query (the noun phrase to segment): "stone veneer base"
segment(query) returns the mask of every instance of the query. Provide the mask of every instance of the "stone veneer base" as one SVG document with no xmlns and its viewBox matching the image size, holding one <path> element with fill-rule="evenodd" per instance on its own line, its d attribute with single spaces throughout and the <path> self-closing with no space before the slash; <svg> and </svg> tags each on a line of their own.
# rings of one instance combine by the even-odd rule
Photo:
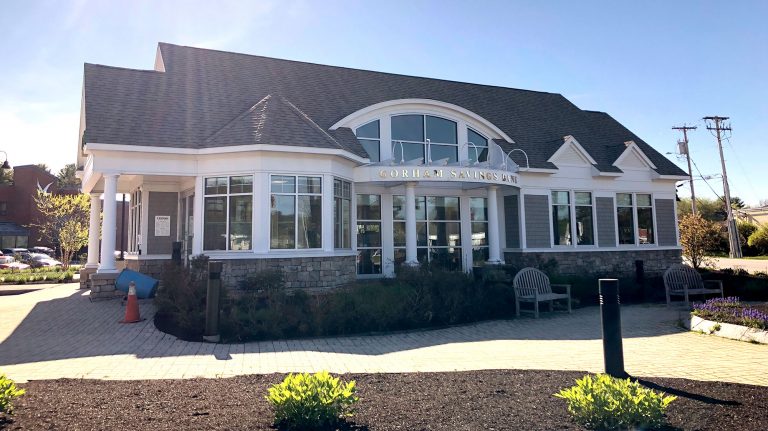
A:
<svg viewBox="0 0 768 431">
<path fill-rule="evenodd" d="M 119 275 L 119 273 L 94 273 L 89 275 L 89 283 L 91 291 L 90 294 L 91 298 L 110 298 L 121 295 L 123 294 L 115 289 L 115 281 Z"/>
<path fill-rule="evenodd" d="M 644 264 L 644 271 L 646 276 L 660 276 L 671 265 L 682 261 L 680 249 L 665 250 L 641 250 L 609 251 L 576 251 L 554 252 L 505 252 L 505 260 L 507 264 L 519 266 L 539 266 L 554 258 L 557 262 L 557 272 L 562 275 L 591 275 L 615 277 L 634 277 L 636 269 L 635 260 L 642 260 Z"/>
<path fill-rule="evenodd" d="M 327 257 L 299 257 L 248 259 L 215 259 L 223 262 L 222 279 L 222 285 L 229 289 L 237 289 L 240 283 L 253 273 L 265 270 L 283 270 L 286 288 L 303 288 L 320 289 L 337 287 L 353 283 L 356 279 L 356 265 L 355 256 L 329 256 Z M 126 267 L 158 279 L 162 279 L 162 268 L 171 260 L 126 260 Z"/>
</svg>

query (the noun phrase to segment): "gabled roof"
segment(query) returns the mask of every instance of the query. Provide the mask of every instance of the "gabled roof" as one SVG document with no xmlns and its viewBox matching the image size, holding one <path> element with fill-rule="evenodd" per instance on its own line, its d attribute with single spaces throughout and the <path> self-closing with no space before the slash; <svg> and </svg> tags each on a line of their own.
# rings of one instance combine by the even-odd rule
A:
<svg viewBox="0 0 768 431">
<path fill-rule="evenodd" d="M 547 160 L 562 144 L 562 136 L 572 135 L 595 160 L 600 171 L 615 172 L 619 170 L 613 164 L 623 149 L 625 141 L 634 140 L 657 167 L 660 174 L 684 174 L 680 169 L 606 114 L 581 110 L 559 94 L 424 78 L 307 63 L 160 43 L 158 48 L 164 71 L 144 71 L 86 64 L 84 81 L 85 103 L 85 142 L 95 143 L 187 148 L 226 146 L 258 139 L 278 144 L 337 149 L 341 147 L 356 155 L 365 155 L 350 129 L 330 130 L 331 126 L 347 115 L 375 104 L 396 99 L 432 99 L 458 105 L 487 119 L 514 140 L 514 144 L 501 142 L 503 149 L 519 148 L 527 152 L 531 168 L 557 169 Z M 252 124 L 259 108 L 277 110 L 260 126 Z M 279 106 L 255 108 L 257 104 L 271 95 L 270 99 L 280 98 Z M 510 155 L 520 166 L 526 166 L 520 152 Z"/>
</svg>

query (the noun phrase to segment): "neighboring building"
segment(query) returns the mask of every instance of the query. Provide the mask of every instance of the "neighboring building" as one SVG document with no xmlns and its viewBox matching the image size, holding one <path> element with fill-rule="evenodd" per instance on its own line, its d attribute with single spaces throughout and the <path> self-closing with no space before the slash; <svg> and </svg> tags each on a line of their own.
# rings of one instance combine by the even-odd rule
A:
<svg viewBox="0 0 768 431">
<path fill-rule="evenodd" d="M 60 188 L 57 184 L 57 177 L 36 165 L 23 165 L 13 167 L 13 182 L 5 184 L 0 184 L 0 248 L 24 248 L 41 245 L 53 248 L 55 245 L 43 240 L 37 228 L 33 224 L 37 222 L 41 216 L 34 201 L 39 188 L 55 194 L 75 194 L 80 192 L 75 188 Z M 117 232 L 122 232 L 126 239 L 128 233 L 120 228 L 120 220 L 118 216 L 117 225 Z M 122 205 L 122 201 L 117 203 L 118 207 Z M 128 204 L 126 202 L 126 215 Z M 123 242 L 127 243 L 124 238 Z"/>
<path fill-rule="evenodd" d="M 768 206 L 761 206 L 763 207 L 751 208 L 746 208 L 735 210 L 734 212 L 737 218 L 743 221 L 752 223 L 756 224 L 760 226 L 768 224 Z"/>
<path fill-rule="evenodd" d="M 128 266 L 154 275 L 171 256 L 172 241 L 182 241 L 185 256 L 202 253 L 224 262 L 224 284 L 233 286 L 249 272 L 265 268 L 284 268 L 291 287 L 328 287 L 348 283 L 357 278 L 392 276 L 399 265 L 429 261 L 450 269 L 469 271 L 475 265 L 557 259 L 561 273 L 599 272 L 620 275 L 633 272 L 635 260 L 644 260 L 646 272 L 658 272 L 680 259 L 675 208 L 675 182 L 688 178 L 684 172 L 606 113 L 583 110 L 557 94 L 366 71 L 165 44 L 158 45 L 154 70 L 137 70 L 86 64 L 78 157 L 84 193 L 104 193 L 109 206 L 115 193 L 131 193 Z M 104 211 L 102 255 L 89 254 L 89 268 L 108 280 L 117 270 L 109 252 L 114 246 L 115 212 Z M 98 214 L 92 214 L 91 244 L 98 244 Z"/>
</svg>

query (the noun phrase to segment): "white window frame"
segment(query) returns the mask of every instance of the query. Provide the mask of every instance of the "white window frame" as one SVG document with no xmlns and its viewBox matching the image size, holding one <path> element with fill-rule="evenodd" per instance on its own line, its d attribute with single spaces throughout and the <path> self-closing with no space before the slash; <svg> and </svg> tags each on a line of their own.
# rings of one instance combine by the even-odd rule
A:
<svg viewBox="0 0 768 431">
<path fill-rule="evenodd" d="M 644 247 L 658 247 L 656 212 L 654 194 L 650 192 L 616 192 L 614 195 L 614 210 L 616 241 L 616 246 L 621 248 Z M 619 207 L 618 202 L 618 194 L 630 194 L 632 198 L 633 232 L 634 230 L 634 244 L 620 244 L 618 222 L 618 216 L 617 212 Z M 654 242 L 651 244 L 641 244 L 639 241 L 639 235 L 638 216 L 637 211 L 638 207 L 637 202 L 637 195 L 650 195 L 652 214 L 651 220 L 653 224 L 653 236 Z M 649 208 L 644 206 L 641 208 Z"/>
<path fill-rule="evenodd" d="M 334 177 L 333 180 L 334 187 L 333 194 L 333 215 L 334 213 L 333 222 L 333 245 L 335 250 L 352 250 L 352 212 L 355 208 L 353 201 L 354 195 L 352 192 L 352 182 L 342 178 Z M 336 214 L 336 206 L 337 200 L 347 200 L 349 203 L 349 212 L 347 221 L 349 227 L 348 231 L 349 245 L 345 247 L 343 243 L 343 229 L 344 223 L 343 214 L 341 214 L 342 219 L 340 229 L 337 233 Z M 339 181 L 342 189 L 341 194 L 336 195 L 336 181 Z M 348 196 L 344 197 L 344 189 L 345 183 L 348 187 Z M 340 247 L 337 247 L 337 240 L 342 243 Z M 337 237 L 341 234 L 341 238 Z"/>
<path fill-rule="evenodd" d="M 462 124 L 456 119 L 434 113 L 422 112 L 397 112 L 389 115 L 389 135 L 391 139 L 390 143 L 392 154 L 392 160 L 399 161 L 396 154 L 397 149 L 401 146 L 395 146 L 396 142 L 404 144 L 422 144 L 424 157 L 421 164 L 426 164 L 431 163 L 431 145 L 446 146 L 456 146 L 457 162 L 462 162 L 461 146 L 462 148 L 461 140 L 463 135 L 466 139 L 467 133 L 461 133 L 462 128 Z M 422 116 L 422 122 L 424 137 L 424 141 L 412 141 L 395 139 L 392 136 L 392 118 L 400 116 L 408 116 L 410 115 L 417 115 Z M 456 144 L 444 143 L 434 143 L 430 141 L 428 144 L 426 117 L 428 116 L 439 118 L 454 123 L 456 127 Z M 403 151 L 401 148 L 401 158 Z"/>
<path fill-rule="evenodd" d="M 229 174 L 212 175 L 203 177 L 201 220 L 202 220 L 201 243 L 204 252 L 246 253 L 253 253 L 255 248 L 253 231 L 253 227 L 256 213 L 254 205 L 255 199 L 255 179 L 252 173 L 239 173 Z M 249 249 L 239 250 L 234 250 L 230 249 L 230 196 L 251 196 L 251 243 Z M 209 197 L 225 197 L 225 249 L 221 250 L 211 249 L 205 249 L 205 218 L 206 214 L 205 207 L 205 199 Z M 207 194 L 205 185 L 208 178 L 219 178 L 224 176 L 227 180 L 227 191 L 223 194 Z M 251 192 L 239 193 L 230 193 L 231 177 L 246 177 L 251 176 Z"/>
<path fill-rule="evenodd" d="M 379 161 L 371 163 L 378 163 L 382 161 L 382 154 L 383 154 L 381 146 L 382 138 L 382 122 L 380 118 L 375 118 L 356 127 L 354 130 L 355 135 L 358 140 L 377 141 L 379 146 L 378 150 L 378 157 Z M 357 130 L 374 122 L 379 122 L 379 138 L 357 137 Z"/>
<path fill-rule="evenodd" d="M 548 194 L 549 214 L 549 225 L 551 242 L 552 248 L 576 248 L 583 249 L 598 248 L 596 208 L 596 201 L 595 192 L 590 190 L 574 189 L 551 189 Z M 556 244 L 554 234 L 554 219 L 552 193 L 555 192 L 567 192 L 569 195 L 569 202 L 570 232 L 572 240 L 572 244 Z M 586 205 L 576 205 L 575 193 L 590 193 L 591 201 L 590 207 L 592 208 L 592 222 L 593 244 L 578 244 L 576 212 L 576 207 Z"/>
<path fill-rule="evenodd" d="M 323 212 L 322 208 L 323 194 L 328 193 L 324 184 L 324 174 L 305 173 L 299 174 L 283 174 L 275 173 L 269 175 L 269 192 L 267 197 L 268 207 L 270 209 L 269 236 L 269 252 L 274 253 L 319 250 L 323 250 L 323 245 L 326 240 L 323 234 L 323 225 L 326 221 L 323 220 Z M 271 195 L 294 196 L 294 248 L 272 248 L 271 211 Z M 298 245 L 299 234 L 298 217 L 299 212 L 298 207 L 299 196 L 319 196 L 321 199 L 321 223 L 320 246 L 313 248 L 299 248 Z M 295 177 L 295 189 L 294 193 L 276 192 L 271 189 L 273 176 L 290 177 Z M 320 193 L 300 193 L 298 178 L 303 177 L 320 178 Z M 329 192 L 333 195 L 333 189 Z M 333 224 L 333 220 L 329 221 Z"/>
</svg>

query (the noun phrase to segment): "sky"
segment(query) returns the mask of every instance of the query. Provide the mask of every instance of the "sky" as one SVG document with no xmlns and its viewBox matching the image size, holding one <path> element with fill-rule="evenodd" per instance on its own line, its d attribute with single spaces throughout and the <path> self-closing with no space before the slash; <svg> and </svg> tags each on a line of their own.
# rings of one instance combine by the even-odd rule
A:
<svg viewBox="0 0 768 431">
<path fill-rule="evenodd" d="M 686 163 L 675 155 L 681 133 L 670 128 L 685 124 L 699 127 L 689 135 L 697 196 L 712 198 L 723 193 L 716 139 L 706 129 L 702 116 L 728 116 L 732 131 L 723 146 L 732 194 L 753 205 L 768 197 L 766 134 L 768 112 L 768 2 L 763 0 L 730 2 L 702 1 L 419 1 L 351 1 L 317 0 L 211 1 L 3 0 L 0 11 L 0 151 L 6 151 L 11 165 L 46 163 L 55 173 L 66 164 L 75 162 L 81 99 L 84 62 L 141 69 L 153 69 L 157 42 L 162 42 L 379 71 L 559 93 L 583 109 L 605 111 L 673 161 L 686 170 Z M 681 198 L 690 195 L 687 183 L 679 188 Z"/>
</svg>

